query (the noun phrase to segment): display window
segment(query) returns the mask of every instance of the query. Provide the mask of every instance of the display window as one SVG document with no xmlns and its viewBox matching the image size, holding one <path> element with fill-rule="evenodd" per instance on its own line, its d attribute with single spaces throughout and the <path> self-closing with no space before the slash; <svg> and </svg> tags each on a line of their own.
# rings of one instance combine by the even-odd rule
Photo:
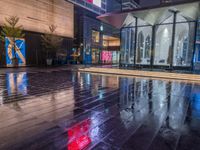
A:
<svg viewBox="0 0 200 150">
<path fill-rule="evenodd" d="M 92 42 L 95 43 L 99 43 L 100 41 L 100 32 L 93 30 L 92 31 Z"/>
</svg>

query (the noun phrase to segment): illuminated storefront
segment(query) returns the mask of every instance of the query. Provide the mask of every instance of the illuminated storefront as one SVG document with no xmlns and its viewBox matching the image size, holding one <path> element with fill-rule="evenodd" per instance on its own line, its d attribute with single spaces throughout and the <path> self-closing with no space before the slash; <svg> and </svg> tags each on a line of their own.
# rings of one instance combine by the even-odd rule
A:
<svg viewBox="0 0 200 150">
<path fill-rule="evenodd" d="M 120 39 L 115 37 L 103 35 L 103 48 L 101 52 L 101 63 L 104 64 L 114 64 L 119 63 L 120 45 Z"/>
<path fill-rule="evenodd" d="M 68 0 L 71 2 L 75 4 L 75 32 L 74 49 L 80 50 L 80 61 L 78 61 L 78 63 L 89 64 L 93 64 L 110 63 L 119 61 L 118 56 L 117 58 L 120 49 L 118 45 L 118 47 L 114 49 L 110 49 L 109 47 L 104 47 L 103 44 L 103 36 L 106 35 L 119 38 L 120 36 L 120 30 L 110 25 L 104 23 L 100 21 L 96 18 L 98 15 L 106 14 L 104 13 L 114 10 L 121 10 L 121 2 L 117 0 Z M 106 57 L 109 56 L 112 55 L 112 57 Z"/>
<path fill-rule="evenodd" d="M 104 35 L 100 36 L 100 33 L 101 32 L 92 30 L 92 53 L 91 51 L 92 59 L 92 64 L 112 64 L 119 63 L 120 45 L 120 39 L 115 37 Z M 100 39 L 102 39 L 102 42 L 101 41 Z M 100 44 L 102 43 L 102 45 Z"/>
<path fill-rule="evenodd" d="M 119 63 L 120 42 L 120 31 L 113 27 L 109 25 L 103 23 L 96 19 L 86 16 L 84 16 L 83 19 L 83 39 L 82 37 L 83 43 L 83 50 L 81 54 L 83 55 L 83 63 L 86 64 L 104 64 Z"/>
<path fill-rule="evenodd" d="M 181 3 L 174 5 L 166 5 L 162 7 L 158 7 L 146 9 L 138 9 L 132 10 L 128 12 L 116 13 L 101 16 L 98 18 L 107 23 L 109 23 L 121 29 L 121 51 L 120 64 L 123 66 L 139 66 L 159 68 L 182 69 L 192 69 L 196 62 L 195 58 L 199 51 L 197 46 L 196 37 L 198 29 L 198 14 L 200 6 L 200 2 L 190 2 L 185 3 Z M 195 50 L 195 44 L 196 46 L 196 53 Z"/>
</svg>

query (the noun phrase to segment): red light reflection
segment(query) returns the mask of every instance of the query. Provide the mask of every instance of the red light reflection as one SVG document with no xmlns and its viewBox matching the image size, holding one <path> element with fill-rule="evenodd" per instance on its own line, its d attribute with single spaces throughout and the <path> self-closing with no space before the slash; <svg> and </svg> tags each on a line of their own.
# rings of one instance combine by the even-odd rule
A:
<svg viewBox="0 0 200 150">
<path fill-rule="evenodd" d="M 89 128 L 90 130 L 91 121 L 92 120 L 89 119 L 85 120 L 80 123 L 75 125 L 70 129 L 68 131 L 68 135 L 69 141 L 68 139 L 69 144 L 67 145 L 67 149 L 70 150 L 81 150 L 87 147 L 91 142 L 91 140 L 88 134 Z"/>
</svg>

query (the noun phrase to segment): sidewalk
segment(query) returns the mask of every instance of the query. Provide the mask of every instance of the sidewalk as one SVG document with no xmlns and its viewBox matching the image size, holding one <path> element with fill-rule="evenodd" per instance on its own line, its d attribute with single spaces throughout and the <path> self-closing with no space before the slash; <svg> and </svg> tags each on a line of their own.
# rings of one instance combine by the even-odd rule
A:
<svg viewBox="0 0 200 150">
<path fill-rule="evenodd" d="M 176 72 L 171 72 L 153 71 L 135 70 L 130 70 L 115 68 L 111 68 L 95 67 L 91 67 L 89 68 L 80 68 L 77 70 L 83 72 L 98 73 L 105 74 L 116 75 L 129 76 L 140 77 L 155 78 L 159 78 L 173 80 L 179 80 L 190 81 L 200 82 L 200 75 L 196 74 L 189 73 L 185 73 L 181 72 L 182 73 Z"/>
</svg>

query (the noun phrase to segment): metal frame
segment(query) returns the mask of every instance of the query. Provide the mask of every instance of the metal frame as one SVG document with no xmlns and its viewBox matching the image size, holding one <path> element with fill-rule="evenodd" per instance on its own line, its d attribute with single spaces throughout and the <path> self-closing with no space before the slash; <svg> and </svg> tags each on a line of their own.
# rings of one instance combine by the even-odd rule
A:
<svg viewBox="0 0 200 150">
<path fill-rule="evenodd" d="M 194 68 L 194 59 L 196 50 L 196 46 L 197 32 L 198 24 L 198 20 L 196 20 L 195 25 L 195 34 L 194 41 L 193 50 L 193 54 L 191 62 L 191 69 L 193 72 Z"/>
</svg>

